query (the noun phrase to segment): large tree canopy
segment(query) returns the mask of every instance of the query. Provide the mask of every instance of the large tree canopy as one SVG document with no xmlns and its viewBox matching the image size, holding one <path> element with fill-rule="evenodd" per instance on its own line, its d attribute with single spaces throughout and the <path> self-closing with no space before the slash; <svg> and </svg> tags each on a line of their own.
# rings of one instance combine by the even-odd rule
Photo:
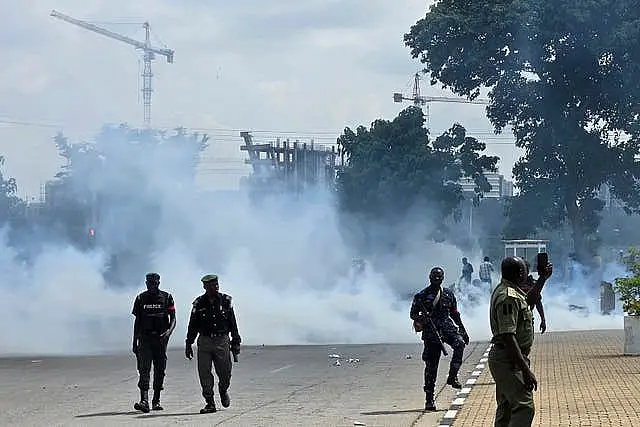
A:
<svg viewBox="0 0 640 427">
<path fill-rule="evenodd" d="M 377 221 L 393 221 L 401 218 L 416 206 L 427 207 L 437 216 L 436 223 L 455 212 L 463 198 L 459 178 L 470 177 L 475 181 L 477 197 L 492 189 L 482 171 L 495 171 L 498 158 L 479 154 L 486 148 L 485 144 L 467 136 L 464 128 L 457 124 L 430 144 L 428 130 L 424 127 L 425 119 L 422 109 L 412 106 L 401 112 L 393 121 L 379 120 L 373 122 L 370 129 L 360 125 L 355 132 L 347 127 L 338 140 L 347 157 L 348 165 L 338 174 L 338 186 L 341 205 L 346 211 L 364 216 Z"/>
<path fill-rule="evenodd" d="M 602 204 L 596 197 L 601 184 L 608 184 L 613 195 L 625 202 L 629 212 L 640 209 L 638 149 L 640 101 L 640 46 L 637 42 L 640 31 L 640 9 L 629 0 L 565 0 L 549 1 L 527 0 L 442 0 L 433 5 L 424 18 L 418 21 L 404 38 L 414 57 L 419 57 L 430 74 L 432 84 L 438 83 L 458 94 L 475 98 L 483 87 L 491 88 L 488 116 L 498 133 L 507 125 L 512 125 L 518 146 L 524 148 L 525 154 L 515 166 L 513 171 L 520 194 L 511 207 L 511 233 L 526 234 L 541 226 L 556 227 L 568 220 L 572 228 L 577 251 L 584 250 L 583 237 L 594 231 L 598 224 Z M 628 138 L 611 138 L 621 133 Z"/>
</svg>

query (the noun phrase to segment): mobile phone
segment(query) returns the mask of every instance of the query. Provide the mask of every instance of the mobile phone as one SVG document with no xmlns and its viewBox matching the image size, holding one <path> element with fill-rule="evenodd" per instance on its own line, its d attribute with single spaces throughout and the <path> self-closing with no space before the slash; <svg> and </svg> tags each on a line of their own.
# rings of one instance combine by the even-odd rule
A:
<svg viewBox="0 0 640 427">
<path fill-rule="evenodd" d="M 537 254 L 536 261 L 537 271 L 541 271 L 549 264 L 548 255 L 546 252 L 542 252 Z"/>
</svg>

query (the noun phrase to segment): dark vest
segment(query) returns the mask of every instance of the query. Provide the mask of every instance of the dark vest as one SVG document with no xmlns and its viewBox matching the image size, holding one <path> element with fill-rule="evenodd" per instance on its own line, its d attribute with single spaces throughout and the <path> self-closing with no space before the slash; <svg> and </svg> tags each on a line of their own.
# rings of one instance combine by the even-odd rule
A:
<svg viewBox="0 0 640 427">
<path fill-rule="evenodd" d="M 158 335 L 166 331 L 170 327 L 169 313 L 169 309 L 173 304 L 172 298 L 170 294 L 164 291 L 160 290 L 157 294 L 153 294 L 147 291 L 140 293 L 137 298 L 134 309 L 134 313 L 139 319 L 139 327 L 142 335 Z"/>
</svg>

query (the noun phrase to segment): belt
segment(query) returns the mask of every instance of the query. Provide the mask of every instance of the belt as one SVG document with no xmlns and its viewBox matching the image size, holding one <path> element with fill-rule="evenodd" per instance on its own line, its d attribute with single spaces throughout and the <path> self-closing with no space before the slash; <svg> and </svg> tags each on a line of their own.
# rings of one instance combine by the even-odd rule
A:
<svg viewBox="0 0 640 427">
<path fill-rule="evenodd" d="M 210 337 L 221 337 L 228 336 L 229 332 L 214 332 L 216 333 L 211 333 L 205 334 L 203 335 Z"/>
</svg>

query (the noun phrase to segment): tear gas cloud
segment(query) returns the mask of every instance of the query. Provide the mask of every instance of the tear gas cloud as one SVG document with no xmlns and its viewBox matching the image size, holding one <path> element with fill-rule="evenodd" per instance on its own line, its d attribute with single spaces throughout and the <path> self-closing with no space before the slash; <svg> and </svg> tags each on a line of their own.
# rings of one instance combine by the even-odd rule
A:
<svg viewBox="0 0 640 427">
<path fill-rule="evenodd" d="M 169 345 L 183 345 L 192 300 L 202 292 L 200 277 L 208 272 L 220 275 L 221 291 L 232 294 L 244 345 L 400 342 L 419 342 L 408 317 L 411 295 L 423 287 L 429 270 L 438 264 L 446 269 L 445 285 L 458 281 L 461 257 L 467 255 L 477 272 L 481 257 L 463 253 L 451 244 L 426 242 L 424 236 L 430 225 L 428 218 L 407 217 L 397 251 L 368 261 L 362 275 L 354 275 L 351 261 L 361 255 L 345 241 L 333 197 L 325 190 L 308 191 L 302 198 L 274 196 L 258 207 L 250 202 L 247 192 L 200 193 L 193 184 L 193 167 L 198 151 L 197 144 L 185 135 L 163 144 L 129 143 L 131 136 L 121 129 L 102 132 L 95 145 L 101 155 L 74 154 L 73 193 L 82 200 L 92 194 L 99 209 L 96 231 L 98 244 L 94 250 L 79 250 L 62 239 L 41 243 L 37 234 L 30 235 L 31 242 L 40 249 L 25 263 L 7 243 L 5 232 L 0 243 L 0 284 L 6 305 L 0 314 L 4 332 L 0 353 L 83 354 L 126 350 L 130 347 L 133 323 L 131 309 L 135 295 L 144 289 L 144 272 L 157 271 L 161 276 L 161 288 L 174 294 L 178 323 Z M 549 330 L 621 327 L 620 316 L 598 316 L 597 293 L 571 293 L 585 278 L 579 278 L 562 290 L 550 283 L 544 295 Z M 489 339 L 488 293 L 463 292 L 457 294 L 464 322 L 473 340 Z M 111 253 L 121 253 L 127 262 L 139 262 L 135 275 L 121 270 L 116 278 L 127 286 L 117 286 L 107 273 Z M 567 310 L 567 301 L 589 307 L 591 315 Z M 611 271 L 609 280 L 621 272 Z"/>
</svg>

